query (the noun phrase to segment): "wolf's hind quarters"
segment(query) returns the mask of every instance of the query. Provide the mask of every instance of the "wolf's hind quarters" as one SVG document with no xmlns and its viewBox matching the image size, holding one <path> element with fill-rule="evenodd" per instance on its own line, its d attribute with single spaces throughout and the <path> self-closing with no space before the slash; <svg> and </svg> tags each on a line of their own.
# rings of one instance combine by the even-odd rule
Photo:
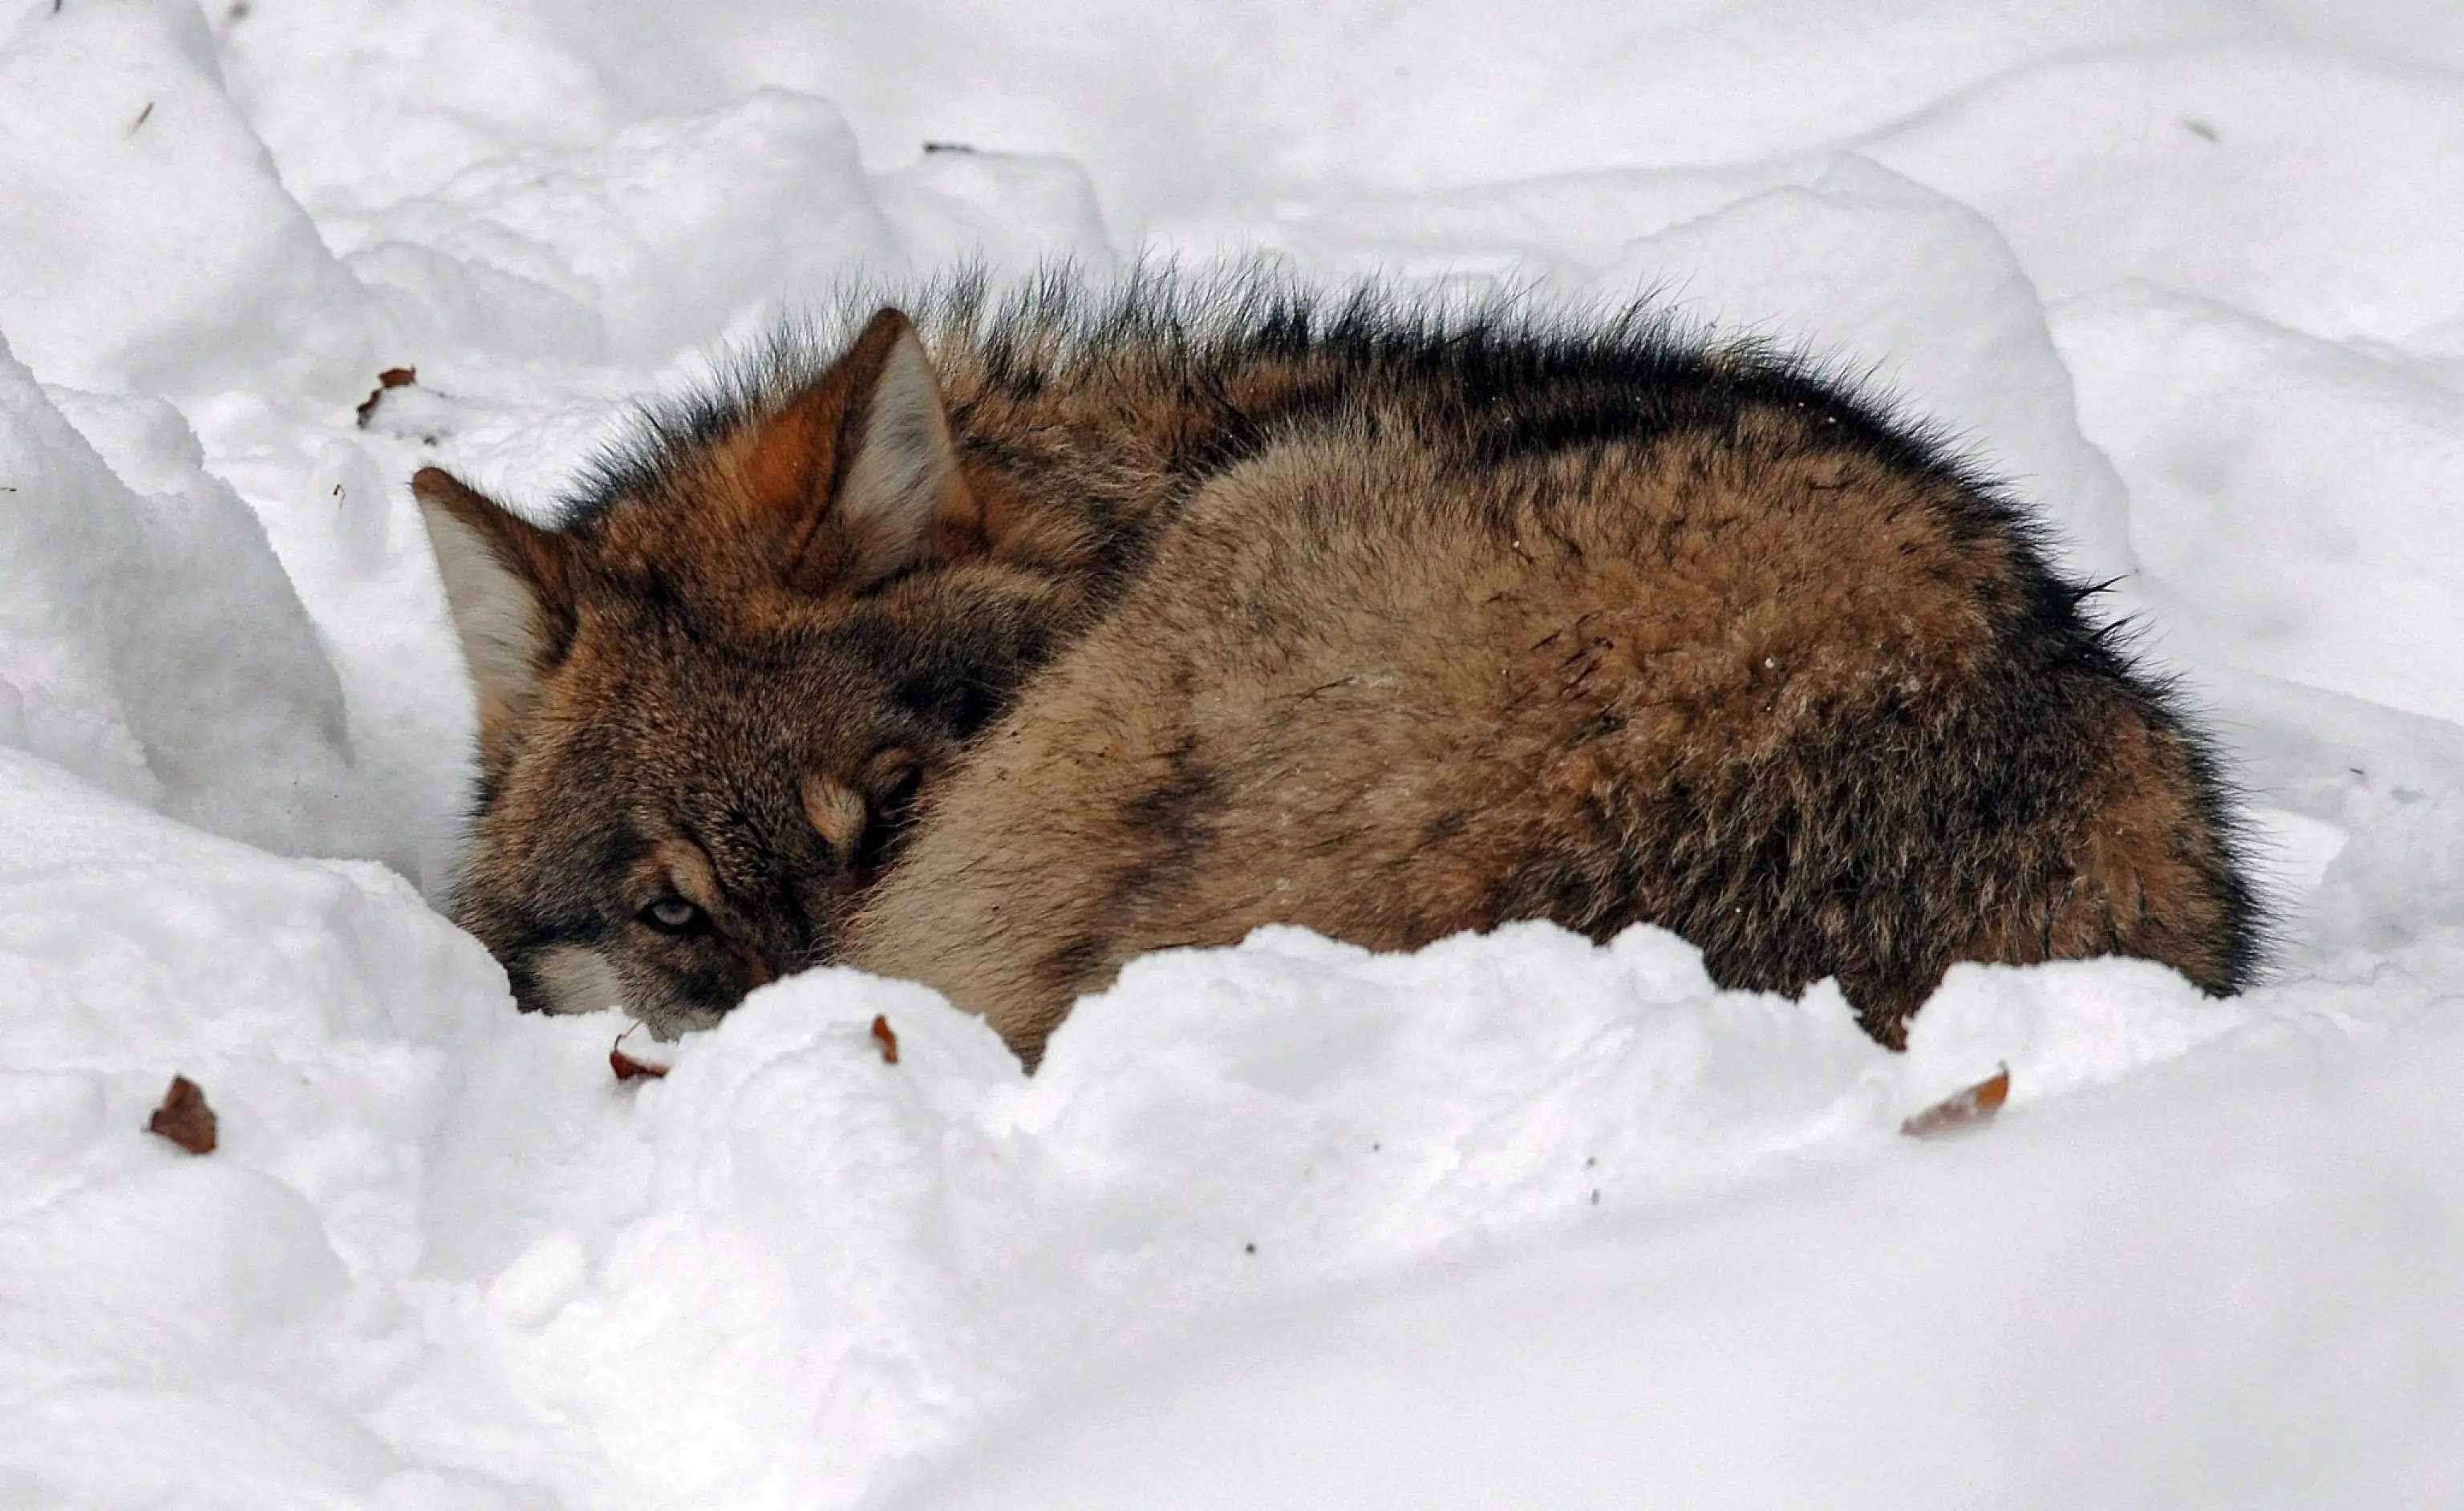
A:
<svg viewBox="0 0 2464 1511">
<path fill-rule="evenodd" d="M 784 344 L 610 460 L 558 532 L 536 531 L 440 472 L 417 485 L 481 701 L 484 780 L 459 909 L 517 979 L 552 1003 L 606 991 L 664 1030 L 709 1021 L 757 981 L 828 959 L 924 980 L 989 1019 L 1030 1062 L 1074 1000 L 1149 949 L 1233 942 L 1260 923 L 1293 923 L 1378 949 L 1537 917 L 1601 938 L 1648 921 L 1690 938 L 1723 984 L 1791 992 L 1836 975 L 1876 1037 L 1893 1044 L 1950 962 L 2144 953 L 2226 993 L 2252 970 L 2257 928 L 2216 756 L 2045 561 L 2028 516 L 1917 436 L 1781 362 L 1684 347 L 1639 315 L 1589 330 L 1514 315 L 1447 318 L 1370 293 L 1337 303 L 1267 282 L 1214 295 L 1151 278 L 1110 302 L 1047 281 L 1000 308 L 964 284 L 933 292 L 920 326 L 886 310 L 827 362 Z M 692 927 L 657 928 L 656 885 L 691 905 Z M 700 855 L 689 883 L 653 856 Z"/>
<path fill-rule="evenodd" d="M 1787 992 L 1836 974 L 1876 1037 L 1892 1043 L 1950 961 L 2145 952 L 2173 960 L 2210 990 L 2231 990 L 2244 963 L 2182 944 L 2234 938 L 2248 913 L 2203 789 L 2175 728 L 2151 744 L 2148 704 L 2097 636 L 2013 580 L 2013 543 L 1959 516 L 1956 493 L 1878 472 L 1803 515 L 1798 476 L 1854 477 L 1857 459 L 1747 454 L 1701 436 L 1477 472 L 1353 433 L 1228 471 L 1195 496 L 1110 619 L 1066 654 L 944 788 L 913 850 L 859 914 L 848 949 L 856 964 L 924 979 L 982 1013 L 1030 1056 L 1078 994 L 1101 987 L 1136 949 L 1228 942 L 1265 922 L 1299 923 L 1363 945 L 1398 950 L 1519 918 L 1548 918 L 1601 940 L 1638 921 L 1664 924 L 1696 942 L 1724 984 Z"/>
</svg>

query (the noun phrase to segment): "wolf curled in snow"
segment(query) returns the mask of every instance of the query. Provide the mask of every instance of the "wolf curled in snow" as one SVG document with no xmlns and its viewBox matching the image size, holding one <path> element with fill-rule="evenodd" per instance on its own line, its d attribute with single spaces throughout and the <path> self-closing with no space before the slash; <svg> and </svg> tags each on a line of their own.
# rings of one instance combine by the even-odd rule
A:
<svg viewBox="0 0 2464 1511">
<path fill-rule="evenodd" d="M 1257 276 L 1209 288 L 1152 275 L 1102 296 L 1051 277 L 998 300 L 964 279 L 876 315 L 833 361 L 790 337 L 602 463 L 558 530 L 538 529 L 434 468 L 415 479 L 480 703 L 481 787 L 456 907 L 532 1009 L 592 1010 L 618 1002 L 663 1033 L 712 1023 L 755 985 L 823 961 L 923 980 L 987 1019 L 1030 1064 L 1073 1002 L 1143 951 L 1229 943 L 1270 922 L 1392 951 L 1516 919 L 1549 919 L 1598 940 L 1648 921 L 1693 941 L 1721 984 L 1791 993 L 1834 975 L 1874 1037 L 1893 1045 L 1949 963 L 2141 954 L 2220 995 L 2249 978 L 2258 931 L 2215 753 L 2050 564 L 2029 515 L 1930 440 L 1779 359 L 1686 343 L 1646 309 L 1588 322 L 1507 308 L 1463 313 L 1372 291 L 1327 297 Z"/>
</svg>

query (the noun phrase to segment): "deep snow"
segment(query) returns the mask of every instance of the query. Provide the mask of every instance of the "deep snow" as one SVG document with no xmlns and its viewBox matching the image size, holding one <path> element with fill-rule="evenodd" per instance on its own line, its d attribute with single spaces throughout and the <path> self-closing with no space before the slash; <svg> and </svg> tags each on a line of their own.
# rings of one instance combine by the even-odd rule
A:
<svg viewBox="0 0 2464 1511">
<path fill-rule="evenodd" d="M 570 0 L 4 0 L 0 47 L 0 1505 L 103 1507 L 2305 1505 L 2464 1502 L 2464 14 L 2435 0 L 2026 3 L 1263 4 L 1199 13 L 1097 0 L 1012 9 Z M 659 1082 L 612 1081 L 613 1020 L 519 1018 L 486 954 L 441 918 L 472 718 L 406 477 L 438 459 L 537 509 L 641 393 L 692 381 L 723 346 L 846 285 L 978 256 L 998 270 L 1265 252 L 1323 278 L 1378 273 L 1579 305 L 1654 294 L 1704 326 L 1772 336 L 1935 420 L 2035 499 L 2211 714 L 2242 770 L 2286 925 L 2273 981 L 2223 1004 L 2140 962 L 1955 972 L 1899 1058 L 1864 1041 L 1828 986 L 1797 1001 L 1713 991 L 1681 942 L 1641 930 L 1602 950 L 1536 926 L 1382 959 L 1290 931 L 1139 963 L 1074 1017 L 1030 1081 L 984 1030 L 917 988 L 825 971 L 763 991 Z M 2015 1088 L 1999 1123 L 1956 1144 L 1903 1140 L 1900 1119 L 2002 1064 Z M 221 1149 L 197 1159 L 140 1131 L 173 1071 L 200 1082 L 221 1114 Z M 420 375 L 355 425 L 382 366 Z"/>
</svg>

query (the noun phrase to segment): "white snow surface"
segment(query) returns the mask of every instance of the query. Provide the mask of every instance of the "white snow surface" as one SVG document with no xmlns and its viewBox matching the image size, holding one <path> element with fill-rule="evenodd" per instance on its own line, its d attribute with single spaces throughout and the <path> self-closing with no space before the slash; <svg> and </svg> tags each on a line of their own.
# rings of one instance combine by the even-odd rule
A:
<svg viewBox="0 0 2464 1511">
<path fill-rule="evenodd" d="M 2439 0 L 1670 0 L 1640 6 L 1272 0 L 1201 11 L 1095 0 L 1004 8 L 741 0 L 0 0 L 0 1506 L 241 1508 L 2095 1506 L 2464 1505 L 2464 11 Z M 1640 929 L 1602 948 L 1536 925 L 1384 958 L 1289 931 L 1141 961 L 1076 1012 L 1030 1080 L 983 1027 L 917 987 L 825 970 L 766 988 L 655 1082 L 611 1078 L 616 1019 L 522 1018 L 485 952 L 438 914 L 468 785 L 472 710 L 406 478 L 436 459 L 539 510 L 638 395 L 693 381 L 726 346 L 849 285 L 976 258 L 999 272 L 1268 254 L 1315 279 L 1375 274 L 1584 308 L 1652 293 L 1705 327 L 1769 336 L 1923 416 L 2033 499 L 2213 724 L 2245 783 L 2282 933 L 2266 985 L 2221 1003 L 2138 961 L 1954 970 L 1901 1056 L 1866 1041 L 1827 982 L 1796 1000 L 1716 991 L 1681 940 Z M 1903 1139 L 1900 1120 L 2002 1066 L 2014 1087 L 1998 1123 L 1955 1143 Z M 220 1149 L 199 1159 L 142 1131 L 172 1073 L 199 1082 L 220 1113 Z M 360 428 L 352 408 L 388 365 L 419 371 Z"/>
</svg>

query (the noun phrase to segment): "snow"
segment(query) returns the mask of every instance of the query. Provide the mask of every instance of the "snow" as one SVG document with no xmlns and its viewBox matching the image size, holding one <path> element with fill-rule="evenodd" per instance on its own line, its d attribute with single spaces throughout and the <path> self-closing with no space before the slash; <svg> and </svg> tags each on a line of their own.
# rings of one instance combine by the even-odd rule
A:
<svg viewBox="0 0 2464 1511">
<path fill-rule="evenodd" d="M 230 488 L 205 471 L 200 445 L 169 403 L 45 388 L 0 345 L 0 470 L 10 480 L 0 497 L 0 678 L 11 742 L 58 763 L 98 786 L 197 824 L 291 853 L 381 843 L 352 821 L 350 756 L 341 685 L 256 517 Z"/>
<path fill-rule="evenodd" d="M 2425 650 L 2464 636 L 2464 519 L 2438 502 L 2464 495 L 2464 393 L 2392 353 L 2327 340 L 2211 302 L 2131 280 L 2054 307 L 2056 342 L 2081 376 L 2081 413 L 2148 509 L 2132 533 L 2145 565 L 2182 600 L 2183 635 L 2216 659 L 2445 720 L 2464 719 L 2464 664 Z"/>
<path fill-rule="evenodd" d="M 2464 208 L 2464 21 L 2433 0 L 2077 3 L 1270 4 L 1188 14 L 1104 0 L 1021 9 L 552 0 L 4 0 L 0 55 L 0 1504 L 36 1506 L 575 1507 L 2438 1504 L 2464 1500 L 2464 285 L 2453 274 Z M 1760 334 L 1904 404 L 2041 502 L 2075 570 L 2105 577 L 2233 753 L 2284 922 L 2272 980 L 2227 1003 L 2136 961 L 1955 970 L 1900 1057 L 1871 1045 L 1827 984 L 1795 1000 L 1714 991 L 1688 947 L 1647 929 L 1599 948 L 1535 925 L 1384 958 L 1289 931 L 1141 961 L 1078 1011 L 1027 1079 L 984 1028 L 919 988 L 825 970 L 766 988 L 655 1080 L 612 1078 L 617 1019 L 517 1016 L 495 965 L 438 914 L 467 792 L 472 711 L 406 478 L 440 460 L 539 512 L 639 395 L 685 383 L 785 311 L 971 256 L 1000 272 L 1265 252 L 1318 277 L 1377 273 L 1585 306 L 1653 293 L 1696 325 Z M 1996 1124 L 1952 1143 L 1903 1139 L 1901 1120 L 2006 1065 L 2014 1090 Z M 222 1144 L 200 1159 L 141 1130 L 175 1071 L 206 1088 Z M 419 370 L 357 426 L 352 408 L 391 365 Z"/>
<path fill-rule="evenodd" d="M 1311 1507 L 1705 1506 L 2448 1504 L 2464 1469 L 2454 1347 L 2464 1318 L 2451 1256 L 2463 1235 L 2454 1204 L 2433 1199 L 2464 1125 L 2451 1095 L 2459 1027 L 2449 1013 L 2354 1040 L 2279 1019 L 2140 1075 L 2129 1090 L 2084 1095 L 2006 1119 L 1986 1138 L 1667 1204 L 1650 1219 L 1387 1290 L 1359 1286 L 1285 1305 L 1125 1386 L 1060 1394 L 904 1504 L 948 1508 Z"/>
<path fill-rule="evenodd" d="M 282 190 L 274 164 L 218 83 L 211 35 L 193 7 L 102 3 L 48 11 L 23 4 L 0 51 L 0 179 L 10 189 L 0 208 L 0 323 L 20 357 L 56 384 L 157 394 L 279 382 L 288 390 L 366 360 L 365 337 L 347 317 L 367 296 L 335 263 L 306 212 Z"/>
</svg>

